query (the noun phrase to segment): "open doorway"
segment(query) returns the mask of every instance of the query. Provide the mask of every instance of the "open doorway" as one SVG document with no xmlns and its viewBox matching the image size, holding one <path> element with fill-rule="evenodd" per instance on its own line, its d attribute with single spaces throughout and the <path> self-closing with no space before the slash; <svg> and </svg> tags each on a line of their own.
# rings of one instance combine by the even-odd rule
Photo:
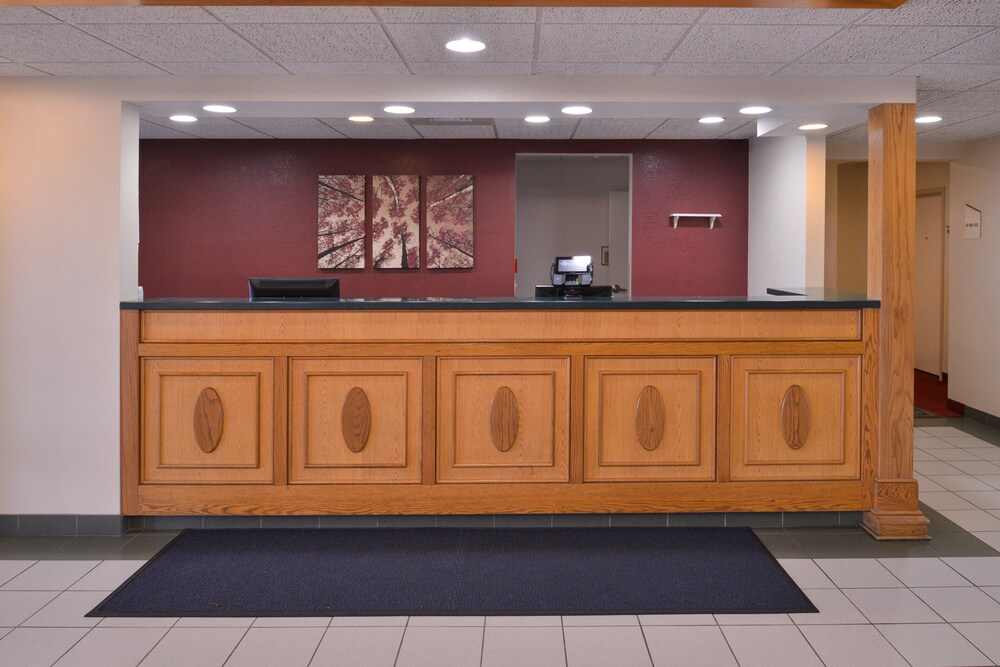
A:
<svg viewBox="0 0 1000 667">
<path fill-rule="evenodd" d="M 631 275 L 631 155 L 554 154 L 532 155 L 517 155 L 516 168 L 516 200 L 515 245 L 518 270 L 515 276 L 515 294 L 519 297 L 533 297 L 535 285 L 550 284 L 550 267 L 555 256 L 590 255 L 594 261 L 594 284 L 619 285 L 623 295 L 629 294 Z"/>
</svg>

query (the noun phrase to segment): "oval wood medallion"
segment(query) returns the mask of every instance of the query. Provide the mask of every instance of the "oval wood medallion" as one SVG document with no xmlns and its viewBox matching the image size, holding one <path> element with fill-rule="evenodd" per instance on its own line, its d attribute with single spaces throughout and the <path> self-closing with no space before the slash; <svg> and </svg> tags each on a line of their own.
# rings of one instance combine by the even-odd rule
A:
<svg viewBox="0 0 1000 667">
<path fill-rule="evenodd" d="M 781 423 L 783 436 L 790 448 L 797 450 L 803 446 L 808 436 L 810 428 L 810 411 L 809 402 L 805 391 L 800 385 L 792 385 L 785 393 L 781 406 Z"/>
<path fill-rule="evenodd" d="M 519 429 L 519 413 L 518 402 L 512 390 L 505 386 L 501 386 L 496 392 L 492 400 L 490 410 L 490 431 L 494 446 L 501 452 L 506 452 L 513 446 Z"/>
<path fill-rule="evenodd" d="M 224 419 L 224 413 L 221 400 L 217 392 L 212 387 L 207 387 L 200 392 L 196 401 L 193 423 L 196 440 L 200 448 L 206 453 L 212 453 L 217 447 L 221 438 Z"/>
<path fill-rule="evenodd" d="M 636 435 L 641 446 L 648 451 L 654 451 L 661 443 L 665 429 L 665 407 L 662 395 L 659 390 L 648 384 L 640 393 L 636 403 L 635 412 L 635 427 Z"/>
<path fill-rule="evenodd" d="M 370 404 L 367 396 L 361 387 L 353 387 L 348 393 L 342 409 L 342 429 L 345 442 L 351 451 L 357 453 L 363 450 L 369 437 L 372 417 Z"/>
</svg>

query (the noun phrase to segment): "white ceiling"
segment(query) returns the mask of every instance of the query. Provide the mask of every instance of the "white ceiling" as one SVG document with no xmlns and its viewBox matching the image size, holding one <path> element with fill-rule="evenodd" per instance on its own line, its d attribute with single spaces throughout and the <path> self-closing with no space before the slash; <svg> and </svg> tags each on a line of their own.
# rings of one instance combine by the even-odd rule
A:
<svg viewBox="0 0 1000 667">
<path fill-rule="evenodd" d="M 962 142 L 1000 134 L 1000 0 L 911 0 L 896 10 L 831 9 L 399 7 L 0 7 L 0 76 L 141 76 L 270 75 L 487 77 L 492 76 L 626 77 L 697 76 L 815 77 L 916 76 L 919 110 L 944 115 L 944 123 L 918 128 L 921 144 Z M 737 117 L 717 126 L 705 126 L 688 117 L 621 117 L 626 111 L 604 114 L 615 118 L 555 119 L 545 126 L 528 126 L 516 118 L 495 117 L 485 124 L 431 125 L 395 118 L 381 118 L 366 127 L 338 118 L 243 117 L 206 119 L 183 127 L 144 109 L 141 132 L 145 138 L 343 138 L 743 138 L 756 135 L 755 123 Z M 489 46 L 483 53 L 462 55 L 444 50 L 444 41 L 460 36 L 478 37 Z M 864 129 L 848 126 L 833 129 L 831 144 L 864 143 Z"/>
</svg>

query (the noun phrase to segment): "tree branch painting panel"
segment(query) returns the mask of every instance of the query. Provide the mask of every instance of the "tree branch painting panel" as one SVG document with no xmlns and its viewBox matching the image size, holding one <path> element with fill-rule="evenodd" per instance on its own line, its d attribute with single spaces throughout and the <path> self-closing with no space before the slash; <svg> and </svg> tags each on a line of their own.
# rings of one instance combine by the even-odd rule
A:
<svg viewBox="0 0 1000 667">
<path fill-rule="evenodd" d="M 420 198 L 419 177 L 414 175 L 398 176 L 373 176 L 372 222 L 373 236 L 373 266 L 380 269 L 419 268 L 419 208 Z"/>
<path fill-rule="evenodd" d="M 426 189 L 427 203 L 426 209 L 427 227 L 427 260 L 429 268 L 472 268 L 474 259 L 473 244 L 474 217 L 473 212 L 473 175 L 459 175 L 455 176 L 428 176 Z"/>
<path fill-rule="evenodd" d="M 322 269 L 359 269 L 365 267 L 365 175 L 320 175 L 318 187 L 318 267 Z"/>
</svg>

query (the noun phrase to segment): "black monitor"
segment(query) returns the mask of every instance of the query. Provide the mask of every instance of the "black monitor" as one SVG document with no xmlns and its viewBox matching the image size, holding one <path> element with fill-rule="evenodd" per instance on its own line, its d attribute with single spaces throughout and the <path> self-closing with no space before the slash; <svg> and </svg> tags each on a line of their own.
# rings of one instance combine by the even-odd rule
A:
<svg viewBox="0 0 1000 667">
<path fill-rule="evenodd" d="M 592 285 L 570 286 L 536 285 L 535 290 L 535 298 L 553 298 L 570 299 L 593 298 L 609 298 L 613 296 L 613 290 L 611 285 Z"/>
<path fill-rule="evenodd" d="M 340 289 L 339 278 L 258 278 L 252 277 L 248 279 L 250 300 L 298 299 L 328 299 L 340 297 Z"/>
</svg>

